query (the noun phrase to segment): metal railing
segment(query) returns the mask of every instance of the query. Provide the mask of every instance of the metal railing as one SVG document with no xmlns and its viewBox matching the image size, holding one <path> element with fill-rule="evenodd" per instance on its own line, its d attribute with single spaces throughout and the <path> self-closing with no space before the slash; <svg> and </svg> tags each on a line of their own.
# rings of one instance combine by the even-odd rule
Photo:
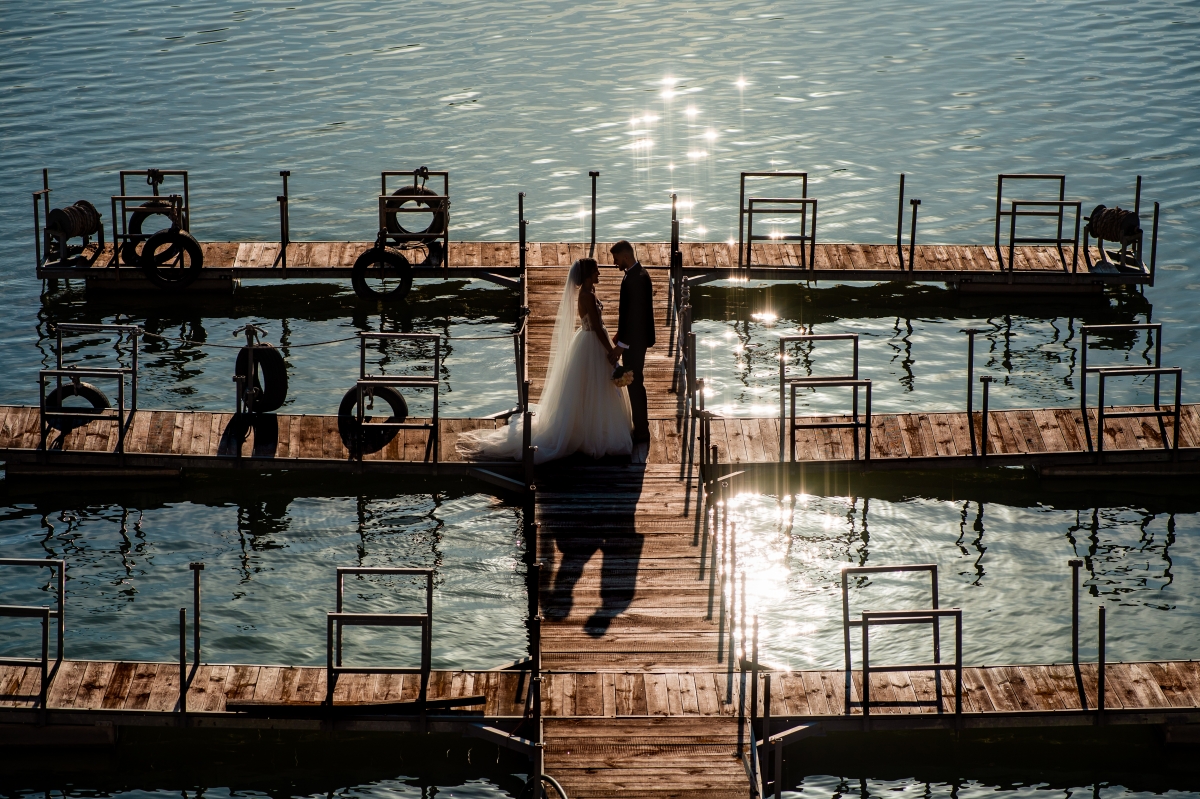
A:
<svg viewBox="0 0 1200 799">
<path fill-rule="evenodd" d="M 186 607 L 179 608 L 179 692 L 177 710 L 181 716 L 187 713 L 187 693 L 201 663 L 201 639 L 202 635 L 201 606 L 201 573 L 205 567 L 204 562 L 190 562 L 189 569 L 193 575 L 193 655 L 191 673 L 188 672 L 187 643 L 187 618 Z"/>
<path fill-rule="evenodd" d="M 0 606 L 0 617 L 11 618 L 32 618 L 41 620 L 40 656 L 36 658 L 14 657 L 0 657 L 0 666 L 12 666 L 23 667 L 36 666 L 40 668 L 38 706 L 44 713 L 50 684 L 64 658 L 65 608 L 65 560 L 13 558 L 0 558 L 0 566 L 47 568 L 57 570 L 57 602 L 55 607 L 6 605 Z M 50 666 L 49 646 L 51 618 L 57 622 L 56 654 L 53 671 Z"/>
<path fill-rule="evenodd" d="M 431 248 L 440 243 L 442 251 L 442 266 L 447 269 L 450 265 L 450 249 L 449 242 L 450 220 L 449 171 L 427 170 L 423 167 L 417 170 L 386 170 L 381 172 L 381 194 L 377 197 L 379 231 L 376 246 L 384 246 L 389 242 L 402 246 L 415 242 Z M 401 214 L 432 214 L 433 222 L 427 232 L 393 232 L 388 226 L 388 216 Z M 442 194 L 389 194 L 388 177 L 411 178 L 413 188 L 424 187 L 428 178 L 441 178 L 442 184 Z M 412 207 L 404 207 L 406 203 L 413 203 Z"/>
<path fill-rule="evenodd" d="M 356 433 L 360 440 L 356 453 L 359 460 L 363 459 L 366 447 L 360 444 L 367 433 L 365 421 L 365 398 L 374 396 L 374 389 L 378 387 L 397 388 L 401 387 L 428 388 L 433 391 L 431 421 L 426 423 L 394 422 L 373 423 L 372 426 L 395 429 L 429 430 L 424 458 L 435 465 L 439 463 L 440 436 L 440 420 L 439 411 L 442 335 L 430 333 L 387 333 L 359 332 L 360 350 L 360 374 L 356 384 L 357 393 L 356 414 L 358 425 Z M 368 340 L 393 341 L 420 341 L 431 342 L 433 347 L 431 376 L 368 374 L 366 362 Z"/>
<path fill-rule="evenodd" d="M 418 703 L 426 702 L 431 663 L 431 655 L 434 571 L 430 569 L 377 567 L 338 567 L 336 571 L 337 589 L 336 612 L 327 613 L 327 633 L 326 704 L 332 705 L 338 674 L 416 674 L 420 676 Z M 342 638 L 343 626 L 353 626 L 398 627 L 419 627 L 421 631 L 421 662 L 419 667 L 391 667 L 343 666 Z M 344 578 L 346 574 L 359 575 L 408 575 L 425 577 L 426 612 L 415 614 L 379 613 L 352 613 L 343 611 Z"/>
<path fill-rule="evenodd" d="M 1065 196 L 1066 175 L 1057 174 L 999 174 L 997 185 L 994 246 L 999 267 L 1003 272 L 1006 268 L 1001 242 L 1002 217 L 1010 217 L 1007 271 L 1012 272 L 1016 244 L 1054 244 L 1059 252 L 1064 271 L 1068 271 L 1065 256 L 1062 251 L 1062 245 L 1069 242 L 1074 246 L 1070 271 L 1075 272 L 1079 242 L 1079 227 L 1081 215 L 1081 203 L 1066 201 Z M 1058 182 L 1058 200 L 1013 200 L 1009 210 L 1003 209 L 1003 187 L 1006 180 Z M 1055 237 L 1018 237 L 1016 233 L 1016 217 L 1037 217 L 1053 219 L 1058 223 Z M 1064 238 L 1063 233 L 1066 207 L 1076 207 L 1075 231 L 1073 238 Z M 1053 208 L 1057 210 L 1036 210 L 1040 208 Z"/>
<path fill-rule="evenodd" d="M 800 269 L 815 269 L 815 244 L 818 203 L 816 198 L 750 198 L 744 211 L 746 222 L 746 232 L 744 242 L 739 245 L 739 266 L 753 267 L 752 249 L 754 241 L 772 241 L 776 242 L 799 241 Z M 788 234 L 775 232 L 764 235 L 754 233 L 754 218 L 756 214 L 763 216 L 799 216 L 800 232 Z"/>
<path fill-rule="evenodd" d="M 961 609 L 942 610 L 938 606 L 938 564 L 905 564 L 892 566 L 841 567 L 842 608 L 845 669 L 845 681 L 844 714 L 850 716 L 852 706 L 862 706 L 864 717 L 869 714 L 869 671 L 933 670 L 935 678 L 936 703 L 925 699 L 923 706 L 937 705 L 940 714 L 942 706 L 941 671 L 955 669 L 957 682 L 956 695 L 956 713 L 961 713 Z M 863 611 L 860 619 L 851 619 L 849 609 L 849 576 L 854 575 L 925 572 L 930 575 L 930 604 L 928 609 L 893 611 Z M 931 624 L 933 662 L 929 664 L 913 664 L 905 666 L 869 666 L 868 627 L 892 624 Z M 863 683 L 864 687 L 863 701 L 857 702 L 852 701 L 852 659 L 851 628 L 863 629 L 864 663 Z M 939 619 L 958 614 L 957 628 L 956 659 L 953 664 L 944 664 L 941 659 Z M 875 702 L 880 705 L 897 703 Z"/>
<path fill-rule="evenodd" d="M 1181 367 L 1163 367 L 1163 327 L 1162 323 L 1146 323 L 1142 324 L 1086 325 L 1080 327 L 1079 409 L 1084 421 L 1084 430 L 1088 451 L 1104 456 L 1104 419 L 1134 419 L 1138 417 L 1151 417 L 1158 420 L 1159 432 L 1163 439 L 1163 449 L 1170 449 L 1174 458 L 1180 448 L 1180 415 L 1182 396 L 1183 371 Z M 1112 334 L 1140 330 L 1151 331 L 1154 337 L 1154 366 L 1087 366 L 1087 337 L 1099 334 Z M 1154 377 L 1154 410 L 1105 411 L 1104 406 L 1104 386 L 1107 379 L 1113 377 Z M 1087 412 L 1087 374 L 1095 374 L 1099 378 L 1097 389 L 1097 418 L 1096 445 L 1092 446 L 1092 428 Z M 1175 377 L 1175 405 L 1170 409 L 1164 409 L 1162 402 L 1162 379 L 1165 373 Z M 1174 421 L 1170 447 L 1167 440 L 1163 416 L 1171 416 Z"/>
<path fill-rule="evenodd" d="M 131 374 L 136 385 L 136 373 L 128 368 L 108 368 L 82 369 L 72 366 L 61 369 L 40 370 L 38 374 L 39 384 L 39 416 L 40 450 L 46 452 L 51 418 L 96 420 L 102 418 L 116 419 L 118 427 L 117 454 L 125 454 L 125 436 L 135 408 L 125 408 L 125 377 Z M 64 398 L 61 391 L 64 378 L 78 387 L 82 378 L 113 379 L 118 383 L 118 407 L 75 411 L 65 409 L 61 403 Z M 55 379 L 59 387 L 59 404 L 57 408 L 47 409 L 46 383 L 48 379 Z"/>
<path fill-rule="evenodd" d="M 808 172 L 741 172 L 740 177 L 739 200 L 739 232 L 738 255 L 738 268 L 749 265 L 748 262 L 743 262 L 743 255 L 750 249 L 745 236 L 745 226 L 748 210 L 746 200 L 746 184 L 747 178 L 785 178 L 794 179 L 799 178 L 802 182 L 800 199 L 807 199 L 808 177 Z M 814 208 L 814 236 L 815 234 L 815 206 Z"/>
<path fill-rule="evenodd" d="M 855 429 L 855 459 L 858 459 L 858 427 L 866 427 L 866 455 L 870 458 L 870 381 L 859 380 L 859 343 L 858 334 L 809 334 L 780 337 L 779 366 L 780 437 L 779 446 L 779 462 L 783 463 L 787 458 L 787 440 L 791 441 L 791 459 L 795 461 L 795 429 L 811 427 L 847 427 Z M 844 340 L 852 342 L 852 370 L 847 374 L 820 376 L 788 377 L 787 372 L 787 345 L 792 342 L 811 341 L 835 341 Z M 853 421 L 845 423 L 824 423 L 796 424 L 795 419 L 795 388 L 814 388 L 819 387 L 853 387 Z M 867 399 L 867 418 L 865 423 L 859 422 L 858 388 L 866 387 Z M 791 416 L 788 415 L 786 400 L 791 385 Z"/>
</svg>

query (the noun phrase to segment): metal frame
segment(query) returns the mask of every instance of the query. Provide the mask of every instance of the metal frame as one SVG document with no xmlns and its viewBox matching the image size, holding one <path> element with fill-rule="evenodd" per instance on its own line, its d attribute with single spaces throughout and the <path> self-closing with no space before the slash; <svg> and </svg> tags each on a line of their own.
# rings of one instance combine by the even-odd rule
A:
<svg viewBox="0 0 1200 799">
<path fill-rule="evenodd" d="M 0 566 L 32 567 L 57 569 L 58 581 L 58 599 L 56 608 L 45 606 L 0 606 L 0 617 L 17 618 L 40 618 L 42 626 L 40 658 L 0 657 L 0 666 L 40 666 L 39 707 L 44 713 L 49 686 L 64 658 L 65 608 L 65 560 L 13 558 L 0 558 Z M 49 628 L 51 617 L 57 621 L 57 636 L 55 666 L 50 670 L 49 649 Z"/>
<path fill-rule="evenodd" d="M 1162 323 L 1141 323 L 1132 324 L 1085 325 L 1080 328 L 1081 341 L 1080 350 L 1080 409 L 1089 451 L 1095 451 L 1099 455 L 1103 454 L 1104 418 L 1157 418 L 1162 436 L 1164 449 L 1168 449 L 1163 416 L 1173 416 L 1172 458 L 1178 455 L 1179 441 L 1182 371 L 1181 367 L 1163 367 L 1161 363 L 1162 353 Z M 1130 332 L 1139 330 L 1153 331 L 1155 338 L 1155 354 L 1153 367 L 1103 367 L 1087 366 L 1088 336 L 1100 333 Z M 1154 376 L 1154 411 L 1106 412 L 1104 404 L 1104 385 L 1108 378 L 1122 376 Z M 1097 374 L 1099 378 L 1098 391 L 1098 428 L 1094 448 L 1087 406 L 1087 378 L 1088 374 Z M 1175 393 L 1173 410 L 1163 410 L 1161 403 L 1161 377 L 1166 374 L 1175 376 Z"/>
<path fill-rule="evenodd" d="M 429 333 L 385 333 L 359 332 L 360 350 L 360 375 L 356 382 L 357 396 L 356 416 L 358 423 L 358 436 L 365 435 L 365 413 L 364 398 L 370 394 L 373 400 L 373 389 L 378 386 L 428 388 L 433 390 L 432 420 L 428 423 L 384 422 L 376 426 L 398 429 L 429 430 L 429 435 L 424 458 L 435 465 L 439 463 L 440 425 L 439 409 L 441 354 L 441 335 Z M 368 374 L 366 370 L 367 340 L 387 340 L 432 341 L 434 347 L 432 377 L 411 376 L 393 376 Z M 363 460 L 363 446 L 358 448 L 358 460 Z"/>
<path fill-rule="evenodd" d="M 149 169 L 147 170 L 123 170 L 119 171 L 120 187 L 120 196 L 126 196 L 127 192 L 125 180 L 127 176 L 137 176 L 147 178 L 147 185 L 151 186 L 153 196 L 147 199 L 161 199 L 159 191 L 159 183 L 148 180 L 152 174 L 167 177 L 173 176 L 182 178 L 182 216 L 179 221 L 180 229 L 190 231 L 191 212 L 188 170 L 177 170 L 169 169 L 159 170 Z M 140 199 L 134 196 L 127 199 Z"/>
<path fill-rule="evenodd" d="M 866 458 L 870 459 L 870 381 L 859 379 L 859 334 L 809 334 L 780 337 L 779 369 L 780 435 L 779 463 L 785 462 L 787 449 L 784 443 L 788 437 L 791 441 L 791 460 L 795 461 L 795 430 L 803 428 L 855 428 L 856 457 L 857 461 L 857 427 L 866 427 Z M 821 377 L 788 377 L 786 373 L 786 349 L 789 342 L 806 341 L 831 341 L 848 340 L 853 342 L 851 373 L 843 375 L 832 375 Z M 821 387 L 853 387 L 853 423 L 817 423 L 796 425 L 795 420 L 795 387 Z M 865 424 L 858 421 L 858 390 L 861 386 L 866 388 L 867 399 Z M 791 415 L 786 414 L 785 399 L 789 384 L 792 386 Z M 790 431 L 785 423 L 790 417 L 791 425 Z"/>
<path fill-rule="evenodd" d="M 419 674 L 421 679 L 418 703 L 426 701 L 431 662 L 434 569 L 367 567 L 337 567 L 336 572 L 337 600 L 335 612 L 327 613 L 327 686 L 326 705 L 332 705 L 337 676 L 344 673 L 369 674 Z M 421 664 L 419 668 L 403 667 L 358 667 L 342 665 L 342 630 L 345 625 L 356 626 L 421 627 Z M 422 576 L 426 577 L 426 612 L 418 614 L 380 614 L 343 612 L 344 577 L 348 574 L 399 575 Z"/>
<path fill-rule="evenodd" d="M 1066 174 L 1031 174 L 998 174 L 997 186 L 994 246 L 999 267 L 1003 272 L 1006 268 L 1001 243 L 1001 217 L 1010 216 L 1009 241 L 1009 260 L 1007 271 L 1012 272 L 1016 244 L 1054 244 L 1059 252 L 1064 272 L 1068 271 L 1062 245 L 1069 242 L 1074 246 L 1070 273 L 1076 271 L 1079 242 L 1079 229 L 1083 203 L 1065 200 Z M 1003 210 L 1003 186 L 1005 180 L 1048 181 L 1057 181 L 1059 185 L 1058 199 L 1053 201 L 1013 200 L 1009 210 Z M 1018 216 L 1052 218 L 1057 220 L 1056 238 L 1016 237 L 1016 220 Z M 1073 238 L 1063 238 L 1064 210 L 1068 207 L 1076 208 L 1075 229 Z M 1055 211 L 1041 210 L 1020 210 L 1021 206 L 1057 208 Z"/>
<path fill-rule="evenodd" d="M 378 218 L 379 230 L 376 247 L 394 246 L 405 250 L 415 244 L 427 244 L 441 239 L 443 250 L 442 269 L 450 268 L 450 196 L 448 171 L 427 170 L 423 168 L 416 170 L 381 170 L 381 193 L 378 197 Z M 444 213 L 446 222 L 443 231 L 435 234 L 419 233 L 407 233 L 402 235 L 408 241 L 400 241 L 400 234 L 390 233 L 387 228 L 386 217 L 389 212 L 402 213 Z M 402 177 L 411 178 L 413 187 L 424 186 L 429 178 L 442 178 L 443 194 L 435 195 L 396 197 L 389 193 L 388 177 Z M 422 207 L 418 204 L 410 208 L 403 207 L 404 203 L 418 201 L 432 205 L 440 205 L 440 208 Z"/>
<path fill-rule="evenodd" d="M 739 229 L 738 268 L 749 268 L 750 264 L 749 257 L 743 263 L 743 255 L 749 252 L 750 244 L 743 235 L 748 211 L 746 201 L 746 178 L 802 178 L 802 185 L 801 200 L 807 200 L 808 172 L 740 172 L 739 202 Z M 815 233 L 816 211 L 815 201 L 813 201 L 813 244 L 815 248 Z M 792 202 L 787 199 L 781 202 Z"/>
<path fill-rule="evenodd" d="M 137 325 L 80 323 L 61 323 L 56 326 L 56 368 L 40 370 L 38 374 L 39 384 L 39 422 L 40 448 L 45 452 L 49 428 L 48 417 L 88 419 L 116 418 L 119 432 L 117 450 L 118 454 L 124 454 L 124 437 L 137 409 L 138 356 L 140 329 Z M 64 365 L 62 340 L 64 333 L 87 333 L 116 332 L 118 345 L 122 336 L 128 334 L 132 343 L 130 367 L 82 369 L 75 365 Z M 118 380 L 118 408 L 104 409 L 98 413 L 63 410 L 48 412 L 46 406 L 46 380 L 53 377 L 59 390 L 65 377 L 76 383 L 86 377 Z M 130 408 L 125 408 L 125 378 L 128 374 L 130 378 Z"/>
<path fill-rule="evenodd" d="M 865 717 L 869 716 L 869 666 L 866 629 L 868 625 L 895 624 L 931 624 L 934 662 L 930 664 L 916 664 L 909 666 L 874 667 L 874 671 L 933 670 L 935 674 L 935 688 L 938 698 L 937 702 L 927 701 L 917 703 L 922 706 L 936 705 L 942 713 L 941 671 L 953 668 L 957 670 L 956 714 L 961 713 L 961 610 L 953 609 L 945 611 L 938 608 L 938 564 L 903 564 L 894 566 L 842 566 L 841 573 L 842 608 L 845 666 L 845 715 L 850 715 L 852 706 L 861 706 Z M 851 619 L 849 611 L 849 575 L 857 574 L 911 573 L 928 572 L 930 576 L 930 607 L 926 609 L 898 611 L 863 611 L 860 619 Z M 852 702 L 852 662 L 851 627 L 864 628 L 864 701 Z M 944 616 L 953 616 L 957 612 L 959 619 L 957 627 L 957 655 L 955 664 L 943 664 L 940 655 L 940 631 L 937 621 Z M 906 704 L 875 702 L 876 706 L 911 706 Z"/>
<path fill-rule="evenodd" d="M 750 198 L 745 209 L 746 225 L 746 233 L 743 251 L 739 251 L 739 265 L 750 269 L 754 266 L 752 258 L 752 246 L 755 241 L 800 241 L 800 269 L 815 269 L 815 243 L 818 202 L 815 198 Z M 754 235 L 753 230 L 753 220 L 756 213 L 760 215 L 800 215 L 800 234 L 782 234 Z M 808 212 L 811 206 L 811 229 L 809 224 Z M 766 208 L 756 208 L 756 204 L 767 204 Z"/>
</svg>

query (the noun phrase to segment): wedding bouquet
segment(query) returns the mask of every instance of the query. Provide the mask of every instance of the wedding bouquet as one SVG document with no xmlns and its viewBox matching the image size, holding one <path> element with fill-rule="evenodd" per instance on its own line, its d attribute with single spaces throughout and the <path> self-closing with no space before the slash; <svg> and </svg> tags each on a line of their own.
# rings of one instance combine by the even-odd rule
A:
<svg viewBox="0 0 1200 799">
<path fill-rule="evenodd" d="M 613 372 L 611 378 L 614 385 L 619 388 L 626 387 L 630 385 L 633 381 L 634 375 L 633 370 L 622 365 L 618 365 Z"/>
</svg>

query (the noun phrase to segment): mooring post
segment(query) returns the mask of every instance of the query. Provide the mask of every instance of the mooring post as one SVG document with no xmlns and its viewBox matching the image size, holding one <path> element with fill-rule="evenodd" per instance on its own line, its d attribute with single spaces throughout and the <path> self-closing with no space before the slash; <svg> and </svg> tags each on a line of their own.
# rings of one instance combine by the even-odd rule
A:
<svg viewBox="0 0 1200 799">
<path fill-rule="evenodd" d="M 186 648 L 186 609 L 181 607 L 179 611 L 179 697 L 178 704 L 180 715 L 186 713 L 186 701 L 188 684 L 187 675 Z"/>
<path fill-rule="evenodd" d="M 982 376 L 979 379 L 982 384 L 982 409 L 981 413 L 982 417 L 981 432 L 981 456 L 986 457 L 988 453 L 988 424 L 989 402 L 989 387 L 993 378 L 989 376 Z"/>
<path fill-rule="evenodd" d="M 282 170 L 278 173 L 282 179 L 283 194 L 276 197 L 280 207 L 280 251 L 276 261 L 285 271 L 287 266 L 286 250 L 290 242 L 290 224 L 288 179 L 290 175 L 290 170 Z"/>
<path fill-rule="evenodd" d="M 203 562 L 191 562 L 189 568 L 193 574 L 193 595 L 194 607 L 193 614 L 194 618 L 193 633 L 194 649 L 193 662 L 198 668 L 201 658 L 201 573 L 205 567 Z"/>
<path fill-rule="evenodd" d="M 1098 666 L 1097 699 L 1098 714 L 1102 715 L 1105 709 L 1106 636 L 1106 609 L 1102 604 L 1098 610 Z"/>
<path fill-rule="evenodd" d="M 914 198 L 910 200 L 911 210 L 911 223 L 909 243 L 909 262 L 908 267 L 910 272 L 915 269 L 915 257 L 914 253 L 915 247 L 915 233 L 917 224 L 918 208 L 921 203 L 920 199 Z"/>
<path fill-rule="evenodd" d="M 591 235 L 589 253 L 589 258 L 594 258 L 595 245 L 596 241 L 596 211 L 597 189 L 597 179 L 599 175 L 599 171 L 589 171 L 589 175 L 591 179 Z"/>
<path fill-rule="evenodd" d="M 1079 581 L 1079 570 L 1083 563 L 1082 559 L 1070 559 L 1068 563 L 1072 570 L 1072 661 L 1075 672 L 1079 674 L 1079 599 L 1078 595 Z"/>
<path fill-rule="evenodd" d="M 973 420 L 973 392 L 974 378 L 973 374 L 974 348 L 974 338 L 976 334 L 984 331 L 974 328 L 966 328 L 959 331 L 968 335 L 967 371 L 967 390 L 966 405 L 968 426 L 970 433 L 971 447 L 973 456 L 977 454 L 977 443 Z"/>
</svg>

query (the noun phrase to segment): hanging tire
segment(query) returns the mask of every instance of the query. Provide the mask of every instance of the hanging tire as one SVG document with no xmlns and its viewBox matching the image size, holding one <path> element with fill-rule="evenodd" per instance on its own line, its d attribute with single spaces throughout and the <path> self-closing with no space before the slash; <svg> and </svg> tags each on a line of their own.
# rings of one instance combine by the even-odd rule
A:
<svg viewBox="0 0 1200 799">
<path fill-rule="evenodd" d="M 356 261 L 352 269 L 352 283 L 355 293 L 363 299 L 382 301 L 402 300 L 411 290 L 413 279 L 412 269 L 407 259 L 399 252 L 385 248 L 375 247 L 363 253 Z"/>
<path fill-rule="evenodd" d="M 427 250 L 426 258 L 418 265 L 418 268 L 437 268 L 441 267 L 445 260 L 445 248 L 441 241 L 436 240 L 432 240 L 424 243 Z"/>
<path fill-rule="evenodd" d="M 113 401 L 102 391 L 92 384 L 83 382 L 75 383 L 65 379 L 60 388 L 56 388 L 46 396 L 46 413 L 52 413 L 57 410 L 69 410 L 73 413 L 90 413 L 100 415 L 103 411 L 113 407 Z M 61 407 L 67 397 L 79 397 L 90 404 L 92 408 Z"/>
<path fill-rule="evenodd" d="M 391 196 L 410 198 L 417 206 L 427 208 L 432 217 L 428 226 L 421 230 L 408 230 L 400 223 L 398 211 L 390 207 L 385 212 L 385 222 L 387 230 L 392 236 L 402 242 L 411 241 L 423 241 L 426 237 L 444 235 L 448 220 L 447 202 L 441 200 L 433 201 L 424 198 L 440 196 L 435 191 L 424 186 L 404 186 L 393 192 Z M 411 200 L 404 200 L 400 205 L 406 204 Z M 405 216 L 414 216 L 407 212 Z"/>
<path fill-rule="evenodd" d="M 242 347 L 237 356 L 234 375 L 249 376 L 249 350 L 253 349 L 255 373 L 251 378 L 253 387 L 259 389 L 259 394 L 248 410 L 253 413 L 268 413 L 278 410 L 285 402 L 288 392 L 288 380 L 286 364 L 281 353 L 270 344 L 260 344 L 253 347 Z"/>
<path fill-rule="evenodd" d="M 183 290 L 200 276 L 203 265 L 203 251 L 199 243 L 188 232 L 168 228 L 157 232 L 149 237 L 142 248 L 140 265 L 148 280 L 158 288 L 169 291 Z"/>
<path fill-rule="evenodd" d="M 357 388 L 352 388 L 344 396 L 339 406 L 338 417 L 339 434 L 343 443 L 351 453 L 373 453 L 382 449 L 395 438 L 399 430 L 378 425 L 365 424 L 360 427 L 357 417 L 357 406 L 358 392 Z M 374 398 L 376 403 L 383 401 L 390 407 L 392 414 L 386 421 L 392 423 L 402 423 L 407 419 L 408 411 L 407 403 L 398 390 L 387 386 L 379 386 L 374 389 Z M 372 418 L 365 415 L 365 419 Z"/>
<path fill-rule="evenodd" d="M 121 247 L 120 254 L 121 263 L 131 266 L 141 266 L 142 245 L 150 236 L 142 233 L 142 227 L 146 220 L 153 216 L 164 215 L 170 217 L 171 203 L 160 200 L 151 200 L 136 208 L 129 218 L 127 230 L 130 237 Z"/>
</svg>

